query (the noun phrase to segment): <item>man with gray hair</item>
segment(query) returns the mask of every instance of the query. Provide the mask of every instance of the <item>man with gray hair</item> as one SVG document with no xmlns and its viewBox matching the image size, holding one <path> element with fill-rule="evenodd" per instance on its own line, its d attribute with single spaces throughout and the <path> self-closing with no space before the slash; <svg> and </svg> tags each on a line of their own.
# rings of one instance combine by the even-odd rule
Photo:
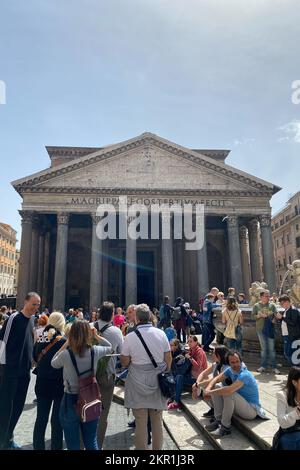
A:
<svg viewBox="0 0 300 470">
<path fill-rule="evenodd" d="M 128 334 L 125 338 L 120 359 L 123 367 L 129 367 L 129 371 L 125 384 L 125 408 L 132 408 L 136 422 L 135 437 L 135 446 L 137 450 L 148 450 L 147 443 L 148 436 L 147 427 L 148 415 L 150 416 L 152 431 L 152 444 L 153 450 L 161 450 L 163 442 L 163 434 L 162 411 L 167 409 L 166 400 L 163 396 L 159 387 L 157 375 L 161 372 L 166 370 L 170 370 L 172 360 L 169 343 L 165 334 L 162 330 L 154 327 L 151 322 L 151 311 L 147 304 L 141 304 L 136 306 L 136 318 L 137 324 L 136 329 Z M 141 337 L 149 349 L 157 365 L 155 368 L 140 338 Z"/>
</svg>

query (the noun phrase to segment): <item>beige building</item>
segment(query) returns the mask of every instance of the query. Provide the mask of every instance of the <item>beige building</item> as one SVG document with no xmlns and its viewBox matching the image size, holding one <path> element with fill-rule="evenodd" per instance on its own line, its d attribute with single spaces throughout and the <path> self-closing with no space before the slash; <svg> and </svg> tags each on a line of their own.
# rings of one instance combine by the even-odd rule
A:
<svg viewBox="0 0 300 470">
<path fill-rule="evenodd" d="M 10 225 L 0 222 L 0 294 L 11 295 L 15 293 L 14 287 L 14 283 L 16 267 L 16 232 Z"/>
<path fill-rule="evenodd" d="M 235 287 L 238 292 L 248 292 L 250 280 L 261 280 L 262 275 L 272 290 L 276 287 L 276 279 L 272 240 L 270 199 L 280 188 L 268 182 L 244 172 L 227 164 L 228 150 L 189 149 L 150 133 L 145 133 L 132 139 L 102 148 L 46 147 L 51 161 L 50 168 L 11 183 L 22 198 L 22 229 L 18 299 L 20 304 L 28 291 L 35 290 L 41 294 L 44 305 L 63 310 L 72 306 L 95 307 L 107 298 L 122 306 L 143 301 L 158 306 L 164 295 L 169 295 L 172 303 L 177 296 L 182 296 L 195 307 L 201 297 L 214 285 L 226 292 L 229 286 Z M 198 205 L 204 206 L 204 243 L 200 250 L 188 251 L 185 247 L 186 240 L 178 238 L 172 230 L 168 239 L 160 235 L 164 217 L 159 219 L 159 232 L 153 237 L 149 212 L 152 205 L 163 206 L 176 204 L 181 207 L 187 204 L 194 208 Z M 126 198 L 126 209 L 133 204 L 141 204 L 146 208 L 149 221 L 148 238 L 125 238 L 119 230 L 115 239 L 99 240 L 96 229 L 101 219 L 97 213 L 98 205 L 109 204 L 117 213 L 117 223 L 124 215 L 120 205 Z M 259 235 L 262 241 L 263 274 L 259 256 Z M 128 224 L 135 223 L 127 217 Z"/>
<path fill-rule="evenodd" d="M 277 288 L 278 292 L 286 280 L 285 289 L 291 281 L 287 273 L 288 267 L 286 266 L 296 259 L 300 259 L 300 191 L 299 191 L 289 199 L 285 207 L 274 215 L 272 219 L 272 231 L 275 263 L 276 267 Z"/>
<path fill-rule="evenodd" d="M 20 255 L 20 251 L 18 248 L 16 251 L 16 258 L 15 269 L 14 286 L 14 292 L 15 296 L 17 294 L 17 290 L 19 278 L 19 265 Z"/>
</svg>

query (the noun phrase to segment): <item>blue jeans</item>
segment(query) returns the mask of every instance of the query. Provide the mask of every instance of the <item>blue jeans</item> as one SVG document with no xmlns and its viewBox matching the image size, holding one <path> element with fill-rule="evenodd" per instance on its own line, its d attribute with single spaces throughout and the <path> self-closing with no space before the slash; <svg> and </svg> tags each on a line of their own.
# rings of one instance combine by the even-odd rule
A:
<svg viewBox="0 0 300 470">
<path fill-rule="evenodd" d="M 268 362 L 270 362 L 272 368 L 276 368 L 277 364 L 276 363 L 275 342 L 274 338 L 270 338 L 260 331 L 257 331 L 257 333 L 261 349 L 261 367 L 267 368 L 268 366 Z"/>
<path fill-rule="evenodd" d="M 232 349 L 241 353 L 242 353 L 241 342 L 242 341 L 237 341 L 236 339 L 230 338 L 226 338 L 225 336 L 225 341 L 224 341 L 228 349 Z"/>
<path fill-rule="evenodd" d="M 280 439 L 280 449 L 285 450 L 300 450 L 300 431 L 295 431 L 297 432 L 283 434 Z"/>
<path fill-rule="evenodd" d="M 82 423 L 79 418 L 76 411 L 75 406 L 78 396 L 77 394 L 69 394 L 65 393 L 62 400 L 60 410 L 60 421 L 63 429 L 68 450 L 80 450 L 80 430 L 81 432 L 85 450 L 99 450 L 97 442 L 97 428 L 99 419 L 85 423 Z"/>
<path fill-rule="evenodd" d="M 214 339 L 215 337 L 214 324 L 210 323 L 204 322 L 203 326 L 202 343 L 203 349 L 206 351 L 208 351 L 209 346 Z"/>
<path fill-rule="evenodd" d="M 284 355 L 290 366 L 291 364 L 291 342 L 288 335 L 281 337 L 283 338 L 284 348 Z"/>
<path fill-rule="evenodd" d="M 196 381 L 196 379 L 190 376 L 192 375 L 188 374 L 186 375 L 176 375 L 175 378 L 175 401 L 178 403 L 180 403 L 181 396 L 183 389 L 184 385 L 193 385 Z"/>
</svg>

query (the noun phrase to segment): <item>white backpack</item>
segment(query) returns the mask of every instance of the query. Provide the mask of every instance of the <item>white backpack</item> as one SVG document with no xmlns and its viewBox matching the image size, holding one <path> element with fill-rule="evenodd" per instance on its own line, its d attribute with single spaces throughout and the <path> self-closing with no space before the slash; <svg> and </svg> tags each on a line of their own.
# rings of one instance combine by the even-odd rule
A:
<svg viewBox="0 0 300 470">
<path fill-rule="evenodd" d="M 13 320 L 15 317 L 19 312 L 14 312 L 16 313 L 11 314 L 7 321 L 6 327 L 4 335 L 3 340 L 0 340 L 0 365 L 5 365 L 6 363 L 6 346 L 9 336 Z"/>
</svg>

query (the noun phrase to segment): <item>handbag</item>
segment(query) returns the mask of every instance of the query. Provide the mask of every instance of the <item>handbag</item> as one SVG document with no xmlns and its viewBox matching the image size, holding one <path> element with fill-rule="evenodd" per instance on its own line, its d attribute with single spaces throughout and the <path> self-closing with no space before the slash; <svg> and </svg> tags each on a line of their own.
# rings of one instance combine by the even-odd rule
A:
<svg viewBox="0 0 300 470">
<path fill-rule="evenodd" d="M 173 398 L 175 394 L 175 380 L 173 375 L 172 372 L 170 372 L 164 371 L 166 372 L 162 372 L 157 375 L 158 379 L 159 386 L 162 393 L 165 398 Z M 141 335 L 139 331 L 137 329 L 133 331 L 135 332 L 142 343 L 154 367 L 157 368 L 158 366 L 153 356 Z"/>
<path fill-rule="evenodd" d="M 75 357 L 72 351 L 68 349 L 70 356 L 72 362 L 77 374 L 78 378 L 78 383 L 79 387 L 78 398 L 77 402 L 75 406 L 76 410 L 81 422 L 85 423 L 93 421 L 99 419 L 102 409 L 102 405 L 100 392 L 98 384 L 96 378 L 94 374 L 94 350 L 95 349 L 91 348 L 91 369 L 80 373 L 79 372 Z M 84 374 L 91 370 L 91 374 L 86 377 L 79 377 Z"/>
</svg>

